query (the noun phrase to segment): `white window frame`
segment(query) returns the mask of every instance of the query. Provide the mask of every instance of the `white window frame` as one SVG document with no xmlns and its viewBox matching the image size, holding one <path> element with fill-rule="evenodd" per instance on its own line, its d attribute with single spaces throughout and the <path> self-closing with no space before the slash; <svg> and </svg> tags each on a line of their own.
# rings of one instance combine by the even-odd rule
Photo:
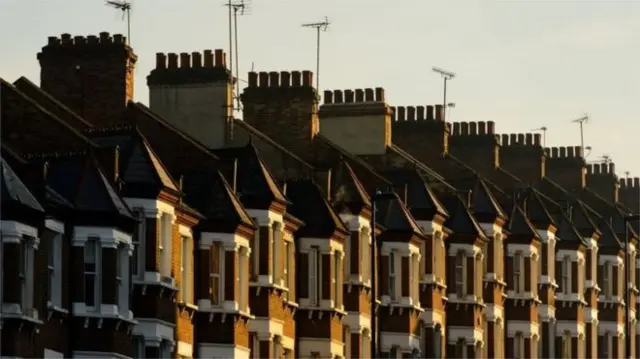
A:
<svg viewBox="0 0 640 359">
<path fill-rule="evenodd" d="M 172 257 L 172 243 L 173 227 L 172 229 L 173 221 L 173 216 L 168 213 L 162 213 L 160 218 L 161 224 L 161 237 L 158 243 L 158 248 L 160 251 L 160 275 L 167 278 L 171 277 Z"/>
<path fill-rule="evenodd" d="M 47 229 L 47 231 L 51 234 L 50 238 L 47 238 L 47 248 L 48 288 L 48 305 L 54 307 L 62 308 L 62 250 L 63 234 Z"/>
<path fill-rule="evenodd" d="M 252 271 L 250 274 L 252 280 L 257 280 L 260 273 L 260 236 L 261 228 L 257 218 L 253 217 L 253 221 L 256 223 L 257 227 L 254 233 L 253 239 L 252 237 L 250 247 L 251 251 L 250 256 L 251 254 Z"/>
<path fill-rule="evenodd" d="M 19 275 L 21 286 L 20 307 L 23 314 L 26 314 L 33 309 L 34 279 L 34 252 L 32 243 L 35 240 L 24 235 L 19 243 L 20 258 L 19 267 Z"/>
<path fill-rule="evenodd" d="M 239 249 L 238 256 L 239 260 L 238 261 L 239 268 L 238 273 L 239 296 L 238 301 L 239 310 L 246 313 L 250 313 L 249 304 L 249 283 L 248 272 L 244 268 L 249 264 L 250 258 L 250 253 L 251 249 L 249 247 L 241 246 Z"/>
<path fill-rule="evenodd" d="M 133 249 L 131 259 L 133 266 L 131 266 L 132 277 L 141 280 L 144 278 L 145 266 L 145 252 L 146 230 L 146 217 L 144 208 L 140 207 L 133 208 L 133 212 L 138 221 L 136 233 L 132 238 Z"/>
<path fill-rule="evenodd" d="M 526 357 L 525 353 L 524 336 L 522 332 L 517 332 L 514 338 L 514 358 L 517 359 L 525 359 Z"/>
<path fill-rule="evenodd" d="M 524 276 L 525 276 L 524 271 L 524 255 L 522 251 L 516 251 L 512 258 L 514 266 L 513 267 L 513 273 L 514 291 L 516 294 L 520 294 L 524 293 L 524 283 L 525 285 Z"/>
<path fill-rule="evenodd" d="M 84 281 L 83 285 L 85 298 L 84 299 L 84 303 L 87 309 L 91 311 L 99 311 L 101 302 L 101 285 L 102 281 L 101 260 L 101 252 L 102 248 L 99 237 L 89 237 L 84 244 L 84 261 L 83 259 L 84 267 Z M 88 303 L 86 296 L 87 292 L 87 283 L 92 281 L 93 291 L 93 304 Z M 91 247 L 94 252 L 92 262 L 88 262 L 87 250 Z M 87 265 L 89 265 L 93 263 L 94 269 L 92 270 L 87 270 Z"/>
<path fill-rule="evenodd" d="M 563 349 L 562 358 L 567 359 L 571 359 L 572 357 L 571 339 L 571 335 L 568 331 L 563 334 L 563 343 L 562 341 Z"/>
<path fill-rule="evenodd" d="M 274 222 L 271 229 L 272 233 L 271 240 L 271 249 L 272 253 L 270 267 L 271 273 L 272 283 L 278 285 L 282 285 L 282 279 L 279 272 L 280 268 L 280 248 L 283 237 L 282 234 L 282 230 L 280 222 Z"/>
<path fill-rule="evenodd" d="M 183 302 L 189 304 L 194 304 L 194 292 L 193 287 L 194 285 L 190 279 L 190 274 L 192 274 L 194 270 L 194 242 L 192 237 L 187 235 L 181 234 L 181 252 L 182 256 L 181 261 L 181 270 L 180 295 Z"/>
<path fill-rule="evenodd" d="M 319 247 L 314 246 L 310 248 L 308 253 L 309 273 L 309 293 L 308 297 L 310 306 L 319 306 L 322 296 L 321 276 L 322 268 L 322 255 Z"/>
<path fill-rule="evenodd" d="M 397 301 L 399 299 L 398 290 L 398 283 L 397 278 L 399 273 L 397 269 L 398 263 L 398 257 L 402 258 L 397 251 L 393 250 L 389 252 L 388 259 L 388 291 L 390 300 L 393 302 Z"/>
<path fill-rule="evenodd" d="M 562 294 L 572 294 L 572 283 L 571 272 L 572 262 L 570 257 L 567 256 L 562 259 Z"/>
<path fill-rule="evenodd" d="M 343 305 L 342 298 L 342 293 L 343 283 L 340 269 L 342 268 L 343 262 L 343 256 L 341 251 L 334 251 L 333 260 L 334 271 L 335 275 L 332 277 L 332 281 L 334 293 L 334 305 L 337 309 L 341 309 Z"/>
<path fill-rule="evenodd" d="M 223 291 L 224 283 L 224 258 L 225 251 L 224 248 L 223 243 L 214 241 L 210 249 L 209 262 L 210 260 L 209 273 L 209 293 L 208 298 L 210 301 L 212 307 L 221 307 L 224 301 L 224 289 Z M 211 262 L 214 257 L 214 249 L 218 250 L 217 256 L 218 258 L 218 263 L 217 273 L 214 273 L 214 264 Z M 214 292 L 214 279 L 217 279 L 218 286 L 217 291 L 218 291 L 217 296 L 218 299 L 216 304 L 213 297 Z"/>
<path fill-rule="evenodd" d="M 455 284 L 454 289 L 455 293 L 459 298 L 463 298 L 467 293 L 467 277 L 467 257 L 465 251 L 457 251 L 455 258 L 454 282 Z"/>
<path fill-rule="evenodd" d="M 285 300 L 290 301 L 289 285 L 291 284 L 290 276 L 291 258 L 291 243 L 288 241 L 283 241 L 283 247 L 284 245 L 283 251 L 285 255 L 284 261 L 283 272 L 283 287 L 287 289 L 284 293 Z"/>
</svg>

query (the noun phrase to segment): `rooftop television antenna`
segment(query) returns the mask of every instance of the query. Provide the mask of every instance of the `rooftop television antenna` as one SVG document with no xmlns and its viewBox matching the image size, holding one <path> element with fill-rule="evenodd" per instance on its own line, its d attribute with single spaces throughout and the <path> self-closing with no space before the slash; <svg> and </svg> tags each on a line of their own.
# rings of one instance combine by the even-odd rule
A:
<svg viewBox="0 0 640 359">
<path fill-rule="evenodd" d="M 580 127 L 580 133 L 581 147 L 584 151 L 585 150 L 584 143 L 584 124 L 588 123 L 590 119 L 589 118 L 588 114 L 585 114 L 585 115 L 579 118 L 572 121 L 574 123 L 579 123 Z"/>
<path fill-rule="evenodd" d="M 238 23 L 237 19 L 238 15 L 243 15 L 248 14 L 251 8 L 251 0 L 242 0 L 238 2 L 233 2 L 232 0 L 228 0 L 226 5 L 229 9 L 229 70 L 233 75 L 234 65 L 234 58 L 235 60 L 235 91 L 234 98 L 236 102 L 236 106 L 233 110 L 240 111 L 241 109 L 240 101 L 239 78 L 238 32 Z"/>
<path fill-rule="evenodd" d="M 455 73 L 447 71 L 437 67 L 433 67 L 432 70 L 442 76 L 444 81 L 443 96 L 443 109 L 447 109 L 447 82 L 455 77 Z M 443 117 L 443 121 L 445 121 L 445 116 L 446 110 L 442 115 Z"/>
<path fill-rule="evenodd" d="M 626 171 L 624 172 L 625 176 L 625 177 L 629 177 L 630 175 L 630 171 Z"/>
<path fill-rule="evenodd" d="M 533 131 L 537 131 L 542 132 L 543 142 L 542 146 L 545 147 L 546 145 L 546 135 L 548 128 L 549 127 L 543 126 L 535 129 L 530 130 Z"/>
<path fill-rule="evenodd" d="M 107 0 L 105 4 L 118 10 L 122 11 L 122 20 L 124 20 L 126 15 L 127 25 L 127 45 L 131 45 L 131 18 L 130 13 L 132 8 L 132 4 L 127 0 L 119 1 L 111 0 Z"/>
<path fill-rule="evenodd" d="M 330 23 L 327 16 L 322 22 L 308 23 L 303 24 L 302 27 L 315 28 L 317 33 L 316 69 L 316 88 L 319 90 L 320 59 L 320 43 L 321 31 L 327 31 Z"/>
</svg>

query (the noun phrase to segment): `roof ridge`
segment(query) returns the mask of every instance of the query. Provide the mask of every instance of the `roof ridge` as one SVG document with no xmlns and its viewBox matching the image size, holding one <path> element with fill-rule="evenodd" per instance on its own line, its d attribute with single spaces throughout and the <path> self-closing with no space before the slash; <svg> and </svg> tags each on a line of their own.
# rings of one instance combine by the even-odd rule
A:
<svg viewBox="0 0 640 359">
<path fill-rule="evenodd" d="M 147 156 L 149 161 L 151 161 L 151 165 L 155 168 L 154 174 L 161 183 L 162 179 L 161 174 L 160 174 L 154 163 L 153 157 L 156 159 L 161 169 L 172 183 L 175 189 L 180 191 L 180 187 L 179 183 L 172 175 L 158 155 L 155 152 L 151 144 L 147 140 L 145 135 L 140 131 L 136 129 L 135 132 L 142 143 Z"/>
</svg>

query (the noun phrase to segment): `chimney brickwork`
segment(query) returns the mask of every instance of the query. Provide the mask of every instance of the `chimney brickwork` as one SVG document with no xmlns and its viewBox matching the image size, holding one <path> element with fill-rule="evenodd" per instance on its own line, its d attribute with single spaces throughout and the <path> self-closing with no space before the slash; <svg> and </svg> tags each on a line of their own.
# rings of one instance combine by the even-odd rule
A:
<svg viewBox="0 0 640 359">
<path fill-rule="evenodd" d="M 437 105 L 433 106 L 424 106 L 392 107 L 392 142 L 427 164 L 432 160 L 441 158 L 443 154 L 448 152 L 449 135 L 451 131 L 451 124 L 443 121 L 442 115 L 444 110 L 442 105 Z"/>
<path fill-rule="evenodd" d="M 313 73 L 309 71 L 284 71 L 282 72 L 250 72 L 248 76 L 248 85 L 244 90 L 241 97 L 243 105 L 243 120 L 283 146 L 304 158 L 309 158 L 312 152 L 311 143 L 313 138 L 319 131 L 317 90 L 313 87 Z"/>
<path fill-rule="evenodd" d="M 640 213 L 640 177 L 626 177 L 619 180 L 620 187 L 619 190 L 619 200 L 636 213 Z"/>
<path fill-rule="evenodd" d="M 218 49 L 214 51 L 208 49 L 203 52 L 156 54 L 156 66 L 147 77 L 147 82 L 149 89 L 149 102 L 150 108 L 172 124 L 209 148 L 213 149 L 225 147 L 228 143 L 234 103 L 233 92 L 234 79 L 227 67 L 225 51 Z"/>
<path fill-rule="evenodd" d="M 544 150 L 541 143 L 541 134 L 520 133 L 518 134 L 502 134 L 500 137 L 500 166 L 527 183 L 534 183 L 540 180 L 545 176 L 546 162 L 546 158 Z"/>
<path fill-rule="evenodd" d="M 62 34 L 60 38 L 56 37 L 49 37 L 47 45 L 43 47 L 37 57 L 41 67 L 41 88 L 60 101 L 79 115 L 93 124 L 98 126 L 111 125 L 119 121 L 128 101 L 133 100 L 134 90 L 134 68 L 138 57 L 128 45 L 125 37 L 118 34 L 112 36 L 107 32 L 103 32 L 98 36 L 77 36 L 73 37 L 69 34 Z"/>
<path fill-rule="evenodd" d="M 567 189 L 574 190 L 581 190 L 585 188 L 586 184 L 586 162 L 583 155 L 583 149 L 579 146 L 570 146 L 568 147 L 557 147 L 545 148 L 546 157 L 546 175 L 561 186 Z"/>
<path fill-rule="evenodd" d="M 391 143 L 391 111 L 385 101 L 384 88 L 368 89 L 324 91 L 324 103 L 320 108 L 319 114 L 320 120 L 320 133 L 331 141 L 348 151 L 357 155 L 384 154 L 387 148 Z"/>
<path fill-rule="evenodd" d="M 484 175 L 489 176 L 500 165 L 499 150 L 499 141 L 495 133 L 495 124 L 492 120 L 487 122 L 481 121 L 479 122 L 455 122 L 449 139 L 449 153 L 471 166 L 476 170 Z"/>
<path fill-rule="evenodd" d="M 617 203 L 619 199 L 619 192 L 620 184 L 617 176 L 615 173 L 615 163 L 599 163 L 597 164 L 589 164 L 587 167 L 587 179 L 586 183 L 589 188 L 608 201 L 612 203 Z"/>
</svg>

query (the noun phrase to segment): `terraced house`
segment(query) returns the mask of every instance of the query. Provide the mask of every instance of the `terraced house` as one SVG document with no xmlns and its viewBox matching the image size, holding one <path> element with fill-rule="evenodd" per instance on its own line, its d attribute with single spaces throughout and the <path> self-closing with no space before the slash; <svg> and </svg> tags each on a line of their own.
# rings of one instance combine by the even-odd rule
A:
<svg viewBox="0 0 640 359">
<path fill-rule="evenodd" d="M 494 121 L 444 122 L 443 105 L 393 106 L 379 87 L 324 91 L 321 104 L 311 71 L 250 72 L 243 94 L 233 94 L 236 81 L 227 67 L 224 50 L 156 54 L 156 66 L 147 77 L 149 106 L 134 101 L 134 71 L 138 58 L 123 36 L 102 33 L 97 36 L 51 36 L 37 57 L 42 69 L 39 86 L 23 77 L 12 83 L 0 79 L 2 147 L 0 280 L 2 357 L 209 358 L 367 358 L 371 356 L 441 358 L 620 358 L 626 356 L 625 336 L 631 337 L 630 354 L 640 356 L 638 321 L 640 261 L 636 250 L 639 226 L 624 220 L 629 213 L 640 212 L 640 179 L 616 177 L 614 163 L 586 164 L 580 146 L 543 148 L 539 134 L 500 134 Z M 625 273 L 632 292 L 628 304 L 625 298 Z M 234 118 L 239 99 L 242 103 L 243 119 Z M 627 250 L 633 259 L 624 267 Z"/>
</svg>

